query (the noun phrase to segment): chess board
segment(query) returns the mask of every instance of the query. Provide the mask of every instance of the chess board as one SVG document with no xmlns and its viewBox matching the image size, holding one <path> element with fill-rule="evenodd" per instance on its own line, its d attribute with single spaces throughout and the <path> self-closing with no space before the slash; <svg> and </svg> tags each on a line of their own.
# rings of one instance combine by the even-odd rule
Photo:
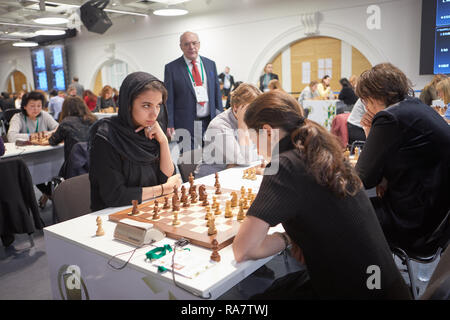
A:
<svg viewBox="0 0 450 320">
<path fill-rule="evenodd" d="M 29 140 L 32 145 L 36 145 L 47 146 L 49 145 L 49 140 L 50 136 L 45 134 L 44 132 L 38 132 L 40 133 L 33 134 L 30 136 L 30 140 Z"/>
<path fill-rule="evenodd" d="M 114 107 L 109 107 L 101 109 L 100 108 L 100 113 L 116 113 L 116 111 Z"/>
<path fill-rule="evenodd" d="M 168 209 L 162 209 L 164 202 L 164 196 L 157 198 L 160 210 L 159 213 L 160 219 L 152 220 L 154 204 L 154 199 L 138 205 L 139 213 L 135 215 L 129 215 L 132 211 L 132 206 L 119 212 L 109 215 L 109 220 L 117 222 L 124 218 L 128 218 L 144 222 L 149 222 L 159 229 L 165 232 L 167 236 L 174 239 L 185 238 L 190 240 L 193 244 L 212 249 L 212 240 L 217 238 L 219 250 L 228 245 L 231 244 L 240 227 L 241 222 L 237 220 L 237 216 L 239 209 L 239 205 L 232 208 L 233 218 L 225 218 L 225 205 L 227 200 L 231 200 L 231 192 L 236 192 L 239 200 L 241 196 L 240 190 L 234 190 L 222 188 L 222 194 L 218 195 L 215 194 L 215 188 L 206 186 L 206 191 L 208 195 L 208 202 L 212 205 L 212 196 L 216 196 L 217 200 L 220 205 L 221 215 L 214 215 L 214 210 L 211 210 L 211 214 L 215 216 L 215 226 L 217 230 L 216 234 L 209 236 L 208 233 L 207 220 L 205 219 L 206 207 L 202 206 L 202 202 L 197 199 L 197 203 L 191 203 L 189 207 L 185 208 L 180 203 L 180 210 L 178 214 L 179 225 L 173 226 L 172 222 L 174 218 L 172 208 Z M 170 205 L 171 203 L 172 193 L 168 196 Z M 244 209 L 245 214 L 249 209 Z M 248 189 L 245 190 L 247 195 Z M 257 194 L 253 190 L 252 193 Z"/>
<path fill-rule="evenodd" d="M 253 180 L 254 179 L 249 179 L 249 172 L 254 169 L 255 175 L 263 175 L 265 169 L 265 165 L 262 165 L 260 164 L 246 169 L 243 169 L 242 174 L 243 174 L 242 178 L 245 179 Z"/>
<path fill-rule="evenodd" d="M 49 143 L 49 139 L 47 138 L 43 138 L 45 139 L 34 140 L 30 140 L 30 143 L 33 145 L 47 146 L 51 145 Z"/>
</svg>

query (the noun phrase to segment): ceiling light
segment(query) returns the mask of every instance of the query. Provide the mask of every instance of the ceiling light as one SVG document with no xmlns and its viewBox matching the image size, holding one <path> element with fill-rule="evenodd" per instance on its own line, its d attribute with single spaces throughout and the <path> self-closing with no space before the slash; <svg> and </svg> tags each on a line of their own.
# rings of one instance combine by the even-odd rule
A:
<svg viewBox="0 0 450 320">
<path fill-rule="evenodd" d="M 29 42 L 23 41 L 25 42 L 16 42 L 12 44 L 13 46 L 18 47 L 33 47 L 38 46 L 38 43 L 34 42 Z"/>
<path fill-rule="evenodd" d="M 168 9 L 163 9 L 155 10 L 153 13 L 153 14 L 161 16 L 179 16 L 187 14 L 188 12 L 188 11 L 184 9 L 166 8 Z"/>
<path fill-rule="evenodd" d="M 145 14 L 136 12 L 125 11 L 112 9 L 103 9 L 103 11 L 107 12 L 123 14 L 134 15 L 140 16 L 144 16 L 145 17 L 149 15 Z"/>
<path fill-rule="evenodd" d="M 40 18 L 34 19 L 34 22 L 40 24 L 54 25 L 59 24 L 63 24 L 68 22 L 68 19 L 61 17 L 42 17 L 44 18 Z"/>
<path fill-rule="evenodd" d="M 45 36 L 49 36 L 64 35 L 66 33 L 65 30 L 46 29 L 45 29 L 41 30 L 39 30 L 34 33 L 37 35 Z"/>
</svg>

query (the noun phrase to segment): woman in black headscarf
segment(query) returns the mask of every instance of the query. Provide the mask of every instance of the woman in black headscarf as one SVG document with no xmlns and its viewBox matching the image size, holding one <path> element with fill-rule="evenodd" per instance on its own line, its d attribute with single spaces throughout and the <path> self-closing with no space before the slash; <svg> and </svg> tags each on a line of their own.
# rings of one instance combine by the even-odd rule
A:
<svg viewBox="0 0 450 320">
<path fill-rule="evenodd" d="M 180 175 L 174 175 L 175 169 L 171 158 L 168 141 L 165 134 L 168 122 L 167 110 L 165 104 L 167 97 L 167 92 L 162 82 L 148 73 L 140 72 L 135 72 L 125 78 L 120 88 L 118 116 L 103 119 L 99 121 L 92 127 L 90 137 L 90 166 L 89 175 L 91 186 L 91 210 L 96 211 L 108 207 L 131 205 L 132 200 L 142 201 L 172 192 L 175 184 L 178 188 L 181 184 Z"/>
</svg>

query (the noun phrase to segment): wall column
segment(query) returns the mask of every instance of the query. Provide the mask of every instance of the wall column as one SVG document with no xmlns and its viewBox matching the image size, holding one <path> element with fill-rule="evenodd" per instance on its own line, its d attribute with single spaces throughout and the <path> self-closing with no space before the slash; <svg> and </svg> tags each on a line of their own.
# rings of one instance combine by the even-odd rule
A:
<svg viewBox="0 0 450 320">
<path fill-rule="evenodd" d="M 342 40 L 341 43 L 341 73 L 340 77 L 349 79 L 352 74 L 352 46 L 346 42 Z"/>
<path fill-rule="evenodd" d="M 281 80 L 283 89 L 287 92 L 291 92 L 292 87 L 291 82 L 291 54 L 290 45 L 289 45 L 283 50 L 281 60 L 282 58 L 282 79 L 279 80 Z"/>
</svg>

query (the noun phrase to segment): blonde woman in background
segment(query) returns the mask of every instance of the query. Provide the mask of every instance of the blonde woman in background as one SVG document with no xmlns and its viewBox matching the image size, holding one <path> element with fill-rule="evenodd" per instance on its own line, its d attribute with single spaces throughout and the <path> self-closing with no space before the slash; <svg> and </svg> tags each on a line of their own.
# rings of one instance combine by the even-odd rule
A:
<svg viewBox="0 0 450 320">
<path fill-rule="evenodd" d="M 356 86 L 358 78 L 356 75 L 352 75 L 349 79 L 349 81 L 354 91 L 356 91 Z"/>
<path fill-rule="evenodd" d="M 447 76 L 443 74 L 438 74 L 433 77 L 433 78 L 431 82 L 424 87 L 419 97 L 420 100 L 424 103 L 430 106 L 432 105 L 432 101 L 435 100 L 439 99 L 440 96 L 438 95 L 437 88 L 438 83 L 439 83 L 443 80 L 447 79 Z M 450 101 L 445 102 L 446 104 Z M 443 85 L 442 87 L 441 85 L 441 91 L 442 89 Z"/>
<path fill-rule="evenodd" d="M 450 102 L 450 78 L 445 78 L 445 79 L 437 83 L 436 88 L 437 94 L 444 102 L 447 107 L 447 109 L 444 115 L 444 119 L 449 123 L 450 123 L 450 110 L 449 106 Z"/>
<path fill-rule="evenodd" d="M 279 80 L 278 79 L 274 79 L 269 82 L 268 87 L 269 91 L 275 90 L 279 90 L 285 92 Z"/>
<path fill-rule="evenodd" d="M 320 83 L 318 84 L 318 88 L 317 88 L 321 98 L 325 100 L 331 99 L 333 97 L 333 93 L 331 89 L 330 84 L 331 79 L 329 75 L 325 75 L 322 79 Z"/>
</svg>

